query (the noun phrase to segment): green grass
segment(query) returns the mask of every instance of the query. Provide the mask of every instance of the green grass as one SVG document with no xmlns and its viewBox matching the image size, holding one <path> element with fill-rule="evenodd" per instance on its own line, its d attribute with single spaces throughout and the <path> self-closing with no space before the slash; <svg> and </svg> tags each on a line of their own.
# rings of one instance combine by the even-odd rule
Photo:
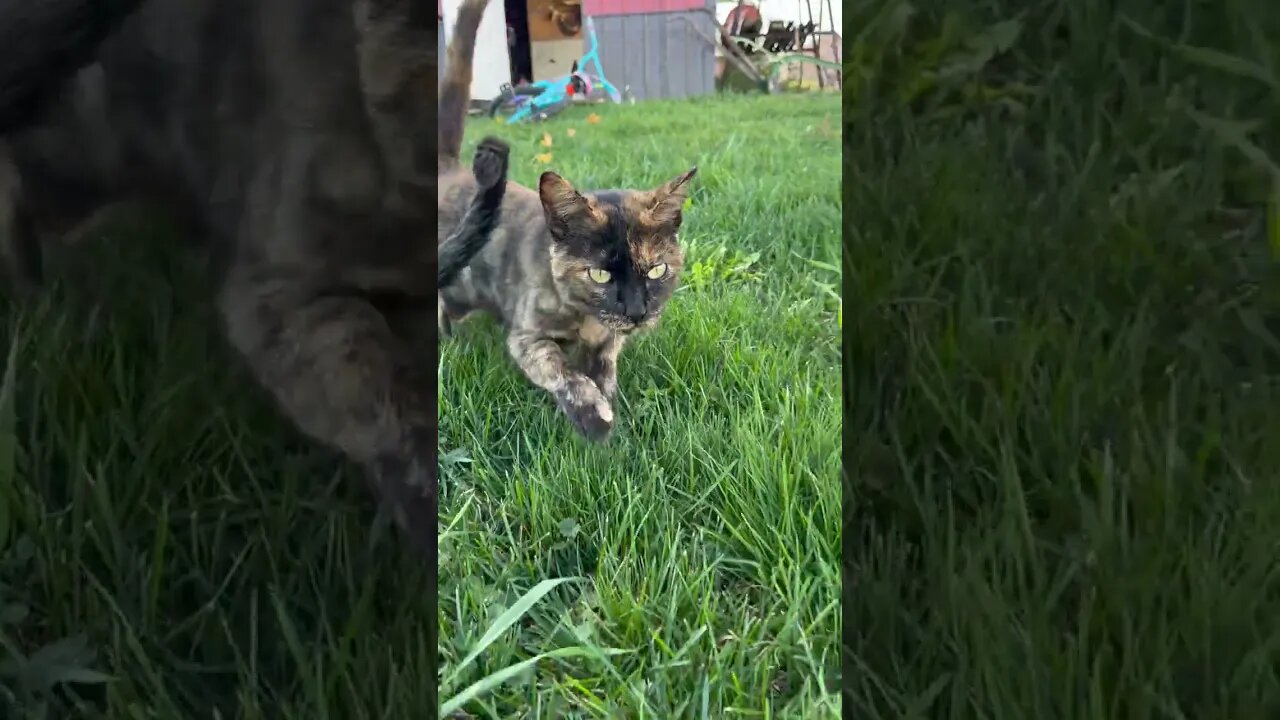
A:
<svg viewBox="0 0 1280 720">
<path fill-rule="evenodd" d="M 943 0 L 934 4 L 877 3 L 878 21 L 857 12 L 845 41 L 859 84 L 844 113 L 845 324 L 846 499 L 844 621 L 846 710 L 860 718 L 1249 719 L 1280 718 L 1280 262 L 1280 124 L 1280 5 L 1265 0 L 1221 2 Z"/>
<path fill-rule="evenodd" d="M 504 355 L 492 323 L 473 321 L 443 353 L 441 377 L 443 475 L 439 615 L 432 618 L 425 576 L 386 528 L 369 529 L 372 510 L 360 474 L 290 431 L 222 346 L 197 258 L 174 248 L 173 236 L 147 222 L 120 222 L 60 262 L 58 287 L 0 316 L 0 349 L 8 357 L 0 401 L 0 716 L 43 718 L 428 718 L 437 681 L 444 701 L 497 671 L 546 651 L 554 654 L 466 705 L 478 717 L 833 717 L 838 683 L 839 390 L 837 304 L 829 292 L 839 285 L 839 104 L 835 98 L 785 98 L 603 107 L 599 125 L 577 111 L 542 128 L 498 129 L 515 143 L 517 181 L 535 181 L 541 132 L 553 133 L 553 166 L 582 187 L 656 183 L 699 164 L 685 237 L 696 265 L 658 330 L 623 353 L 617 433 L 606 448 L 579 441 L 543 394 L 527 386 Z M 525 609 L 521 595 L 567 578 Z M 440 622 L 440 647 L 428 647 L 426 627 Z"/>
<path fill-rule="evenodd" d="M 198 267 L 171 247 L 173 236 L 126 224 L 70 260 L 64 285 L 44 298 L 5 313 L 3 338 L 8 358 L 0 412 L 0 716 L 23 718 L 309 718 L 425 717 L 433 681 L 433 652 L 424 640 L 431 618 L 427 577 L 385 530 L 370 533 L 371 508 L 358 473 L 296 437 L 242 373 L 222 345 Z"/>
<path fill-rule="evenodd" d="M 513 179 L 533 187 L 541 170 L 551 166 L 581 187 L 649 187 L 699 165 L 683 235 L 691 265 L 658 330 L 628 346 L 621 357 L 617 430 L 606 447 L 593 447 L 578 439 L 548 397 L 515 372 L 495 323 L 477 319 L 441 350 L 441 451 L 452 454 L 443 479 L 440 593 L 444 698 L 537 652 L 581 646 L 587 658 L 546 662 L 467 708 L 481 717 L 724 717 L 729 716 L 836 717 L 838 680 L 839 396 L 838 303 L 822 287 L 839 288 L 839 105 L 831 96 L 708 100 L 603 108 L 595 125 L 582 112 L 514 130 L 483 120 L 469 127 L 469 141 L 495 131 L 515 141 Z M 472 664 L 453 672 L 501 611 L 533 584 L 548 578 L 578 578 L 554 590 Z"/>
</svg>

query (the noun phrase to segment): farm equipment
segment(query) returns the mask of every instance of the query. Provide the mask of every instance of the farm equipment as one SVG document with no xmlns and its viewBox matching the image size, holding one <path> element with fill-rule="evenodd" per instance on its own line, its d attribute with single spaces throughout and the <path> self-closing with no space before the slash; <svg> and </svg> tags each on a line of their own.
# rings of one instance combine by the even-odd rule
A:
<svg viewBox="0 0 1280 720">
<path fill-rule="evenodd" d="M 506 122 L 510 125 L 524 121 L 544 120 L 558 113 L 571 104 L 603 99 L 600 94 L 617 104 L 623 103 L 623 94 L 606 79 L 598 54 L 598 43 L 591 17 L 584 19 L 584 28 L 589 39 L 589 49 L 580 59 L 574 62 L 568 75 L 546 80 L 522 84 L 515 87 L 503 83 L 499 96 L 492 101 L 489 108 L 489 116 L 495 117 L 504 110 L 512 111 Z M 594 72 L 587 72 L 588 67 L 594 68 Z"/>
<path fill-rule="evenodd" d="M 809 22 L 791 22 L 772 20 L 765 26 L 764 19 L 756 5 L 739 0 L 719 28 L 720 38 L 726 57 L 741 73 L 760 87 L 772 90 L 778 86 L 782 69 L 788 65 L 805 64 L 818 68 L 815 74 L 819 87 L 825 87 L 829 77 L 837 88 L 842 87 L 840 50 L 836 28 L 822 29 L 825 24 L 835 22 L 831 0 L 818 0 L 818 13 L 815 21 L 811 0 L 797 0 L 808 11 Z M 823 38 L 837 37 L 833 57 L 823 58 Z"/>
</svg>

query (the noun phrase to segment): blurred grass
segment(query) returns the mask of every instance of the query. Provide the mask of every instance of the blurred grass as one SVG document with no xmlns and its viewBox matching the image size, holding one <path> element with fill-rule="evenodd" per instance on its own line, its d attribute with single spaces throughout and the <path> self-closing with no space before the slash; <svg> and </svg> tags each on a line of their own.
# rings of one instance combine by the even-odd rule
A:
<svg viewBox="0 0 1280 720">
<path fill-rule="evenodd" d="M 297 438 L 223 348 L 198 259 L 172 250 L 173 235 L 148 223 L 127 221 L 111 226 L 59 268 L 64 280 L 43 296 L 3 310 L 0 337 L 9 354 L 0 421 L 0 716 L 17 718 L 416 717 L 429 701 L 433 650 L 424 643 L 430 616 L 425 575 L 386 531 L 370 532 L 371 507 L 358 472 Z"/>
<path fill-rule="evenodd" d="M 944 1 L 930 4 L 880 3 L 850 14 L 845 34 L 851 90 L 844 111 L 844 297 L 850 302 L 843 350 L 846 454 L 844 578 L 845 708 L 862 718 L 1280 718 L 1280 341 L 1280 277 L 1266 228 L 1276 226 L 1280 5 L 1259 2 Z"/>
</svg>

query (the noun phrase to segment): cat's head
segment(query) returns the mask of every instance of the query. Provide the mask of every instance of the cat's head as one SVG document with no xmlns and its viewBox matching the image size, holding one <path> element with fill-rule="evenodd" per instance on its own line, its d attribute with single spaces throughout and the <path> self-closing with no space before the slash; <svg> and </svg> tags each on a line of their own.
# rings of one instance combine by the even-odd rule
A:
<svg viewBox="0 0 1280 720">
<path fill-rule="evenodd" d="M 696 167 L 650 191 L 626 190 L 579 193 L 567 180 L 552 172 L 542 173 L 539 184 L 539 193 L 552 240 L 551 258 L 553 278 L 563 294 L 583 312 L 595 316 L 607 327 L 624 332 L 654 325 L 677 285 L 684 258 L 677 236 L 687 193 L 686 183 L 696 174 Z"/>
</svg>

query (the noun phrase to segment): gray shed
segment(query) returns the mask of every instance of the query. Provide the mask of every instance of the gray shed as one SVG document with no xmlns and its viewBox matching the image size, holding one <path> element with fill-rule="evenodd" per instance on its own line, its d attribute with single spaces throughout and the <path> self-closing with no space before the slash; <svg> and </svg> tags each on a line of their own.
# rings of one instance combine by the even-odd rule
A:
<svg viewBox="0 0 1280 720">
<path fill-rule="evenodd" d="M 636 99 L 677 98 L 709 94 L 715 91 L 715 49 L 707 39 L 718 38 L 714 0 L 583 0 L 583 13 L 592 19 L 599 44 L 599 55 L 607 78 L 620 89 L 627 85 Z"/>
<path fill-rule="evenodd" d="M 485 45 L 477 48 L 476 63 L 509 63 L 511 84 L 562 77 L 590 45 L 581 20 L 590 17 L 598 40 L 600 62 L 608 79 L 620 89 L 627 88 L 637 100 L 697 96 L 715 92 L 715 49 L 711 43 L 719 39 L 714 0 L 503 0 L 510 56 L 505 51 L 485 57 Z M 443 2 L 438 0 L 439 75 L 443 75 L 446 53 Z"/>
</svg>

